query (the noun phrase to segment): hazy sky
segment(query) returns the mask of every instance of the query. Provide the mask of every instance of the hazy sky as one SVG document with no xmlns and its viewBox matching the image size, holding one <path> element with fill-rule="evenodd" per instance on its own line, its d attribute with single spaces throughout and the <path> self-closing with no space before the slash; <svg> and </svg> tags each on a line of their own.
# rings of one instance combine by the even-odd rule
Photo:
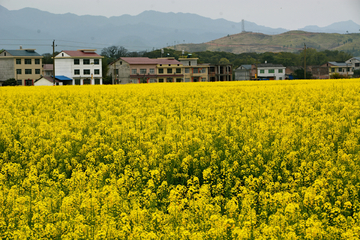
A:
<svg viewBox="0 0 360 240">
<path fill-rule="evenodd" d="M 0 5 L 10 10 L 16 10 L 27 7 L 31 7 L 46 11 L 53 13 L 73 13 L 79 15 L 99 15 L 108 17 L 115 16 L 119 16 L 125 14 L 136 15 L 146 10 L 153 10 L 163 12 L 174 12 L 193 13 L 214 19 L 222 18 L 236 22 L 241 22 L 242 19 L 253 22 L 259 25 L 275 28 L 281 27 L 286 29 L 293 30 L 304 27 L 308 25 L 317 25 L 321 27 L 327 26 L 335 22 L 352 20 L 360 25 L 360 0 L 0 0 Z"/>
</svg>

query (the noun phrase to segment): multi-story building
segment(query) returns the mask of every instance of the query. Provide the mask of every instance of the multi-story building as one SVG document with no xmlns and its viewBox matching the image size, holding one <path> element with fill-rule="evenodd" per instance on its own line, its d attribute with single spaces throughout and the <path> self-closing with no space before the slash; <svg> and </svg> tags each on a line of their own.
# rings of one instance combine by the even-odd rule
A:
<svg viewBox="0 0 360 240">
<path fill-rule="evenodd" d="M 183 76 L 182 64 L 178 61 L 173 58 L 164 58 L 152 59 L 145 57 L 122 57 L 117 60 L 109 65 L 108 76 L 111 76 L 114 84 L 135 83 L 177 82 L 183 82 Z"/>
<path fill-rule="evenodd" d="M 149 82 L 147 83 L 157 82 L 156 67 L 157 63 L 156 59 L 152 59 L 145 57 L 122 57 L 117 60 L 109 65 L 108 76 L 111 76 L 113 85 L 114 84 L 139 83 L 144 83 Z"/>
<path fill-rule="evenodd" d="M 0 53 L 0 86 L 5 81 L 12 78 L 17 80 L 17 85 L 23 85 L 30 86 L 34 85 L 35 80 L 41 78 L 42 68 L 42 56 L 35 52 L 35 49 L 22 49 L 21 46 L 19 50 L 5 50 Z"/>
<path fill-rule="evenodd" d="M 351 63 L 337 62 L 329 62 L 324 64 L 323 63 L 322 67 L 328 67 L 329 71 L 329 77 L 331 78 L 332 75 L 336 73 L 337 73 L 343 76 L 344 77 L 349 77 L 353 75 L 354 74 Z"/>
<path fill-rule="evenodd" d="M 166 82 L 182 82 L 186 81 L 186 78 L 184 78 L 185 74 L 184 73 L 183 64 L 175 59 L 176 58 L 158 58 L 157 60 L 156 58 L 157 64 L 157 80 L 159 83 Z"/>
<path fill-rule="evenodd" d="M 280 80 L 284 80 L 285 78 L 285 71 L 286 67 L 285 67 L 281 64 L 274 64 L 268 63 L 265 63 L 261 64 L 257 64 L 256 69 L 257 67 L 257 79 Z"/>
<path fill-rule="evenodd" d="M 218 81 L 232 81 L 232 65 L 230 64 L 220 64 L 212 65 L 212 63 L 209 67 L 209 79 L 211 82 Z"/>
<path fill-rule="evenodd" d="M 209 68 L 209 64 L 199 64 L 198 62 L 198 58 L 179 58 L 180 63 L 183 65 L 184 71 L 184 82 L 205 82 L 210 80 L 208 78 L 209 76 L 208 72 Z"/>
<path fill-rule="evenodd" d="M 61 80 L 64 85 L 79 85 L 92 84 L 90 85 L 98 84 L 102 85 L 102 59 L 103 57 L 97 54 L 95 49 L 80 49 L 76 51 L 62 51 L 56 55 L 54 60 L 55 64 L 55 75 L 56 79 Z"/>
<path fill-rule="evenodd" d="M 345 61 L 346 64 L 350 64 L 352 68 L 353 73 L 355 70 L 359 70 L 360 68 L 360 57 L 354 57 L 352 58 L 348 59 L 350 60 Z"/>
<path fill-rule="evenodd" d="M 235 74 L 235 79 L 236 81 L 251 80 L 251 73 L 252 65 L 250 64 L 246 65 L 242 65 L 238 67 L 238 68 L 234 70 Z"/>
</svg>

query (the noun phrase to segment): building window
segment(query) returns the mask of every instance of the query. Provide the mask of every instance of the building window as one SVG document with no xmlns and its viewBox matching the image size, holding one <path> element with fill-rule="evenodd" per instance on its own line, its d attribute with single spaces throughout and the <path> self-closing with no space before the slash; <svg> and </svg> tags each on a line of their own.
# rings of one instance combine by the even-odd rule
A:
<svg viewBox="0 0 360 240">
<path fill-rule="evenodd" d="M 163 68 L 159 68 L 159 70 L 158 68 L 159 74 L 163 74 L 164 73 L 164 69 Z"/>
<path fill-rule="evenodd" d="M 80 81 L 81 83 L 80 79 L 75 79 L 75 85 L 80 85 Z"/>
<path fill-rule="evenodd" d="M 35 64 L 40 64 L 40 59 L 35 59 Z"/>
<path fill-rule="evenodd" d="M 350 72 L 350 68 L 347 68 L 347 72 Z"/>
<path fill-rule="evenodd" d="M 94 73 L 95 75 L 99 75 L 100 74 L 100 70 L 98 69 L 94 69 Z"/>
<path fill-rule="evenodd" d="M 189 68 L 185 68 L 185 73 L 190 73 L 190 69 Z"/>
<path fill-rule="evenodd" d="M 343 70 L 344 69 L 340 68 L 339 67 L 338 72 L 342 72 Z"/>
<path fill-rule="evenodd" d="M 283 69 L 278 69 L 278 73 L 283 73 Z"/>
<path fill-rule="evenodd" d="M 201 73 L 206 73 L 206 68 L 202 68 L 201 71 Z"/>
<path fill-rule="evenodd" d="M 21 59 L 16 59 L 16 64 L 21 64 Z"/>
<path fill-rule="evenodd" d="M 260 71 L 260 74 L 264 74 L 265 72 L 264 68 L 263 70 L 262 68 Z"/>
<path fill-rule="evenodd" d="M 91 79 L 87 79 L 89 78 L 85 79 L 84 78 L 83 83 L 85 85 L 90 85 L 91 83 Z"/>
<path fill-rule="evenodd" d="M 84 69 L 83 72 L 84 75 L 90 75 L 90 69 Z"/>
<path fill-rule="evenodd" d="M 168 68 L 167 71 L 168 74 L 171 74 L 172 72 L 172 68 Z"/>
<path fill-rule="evenodd" d="M 94 63 L 95 65 L 99 65 L 99 59 L 94 59 Z"/>
<path fill-rule="evenodd" d="M 355 67 L 360 67 L 360 63 L 355 63 Z"/>
<path fill-rule="evenodd" d="M 35 74 L 40 74 L 40 69 L 35 69 Z"/>
<path fill-rule="evenodd" d="M 90 63 L 90 59 L 83 59 L 83 64 L 85 65 L 89 65 Z"/>
<path fill-rule="evenodd" d="M 282 77 L 279 77 L 279 80 L 282 80 Z"/>
<path fill-rule="evenodd" d="M 268 73 L 275 73 L 274 69 L 270 69 L 269 68 Z"/>
<path fill-rule="evenodd" d="M 180 78 L 176 78 L 176 82 L 181 82 L 182 79 Z"/>
<path fill-rule="evenodd" d="M 166 82 L 173 82 L 173 78 L 167 78 Z"/>
<path fill-rule="evenodd" d="M 206 78 L 202 78 L 201 81 L 202 82 L 206 82 L 208 80 Z"/>
<path fill-rule="evenodd" d="M 132 74 L 137 74 L 137 69 L 132 69 Z"/>
<path fill-rule="evenodd" d="M 21 85 L 23 85 L 22 80 L 17 80 L 17 85 L 23 86 Z"/>
<path fill-rule="evenodd" d="M 80 75 L 80 69 L 74 69 L 74 75 Z"/>
<path fill-rule="evenodd" d="M 331 72 L 335 72 L 335 68 L 331 68 Z"/>
<path fill-rule="evenodd" d="M 100 79 L 95 79 L 95 85 L 100 85 Z"/>
<path fill-rule="evenodd" d="M 159 81 L 159 83 L 163 83 L 164 81 L 164 79 L 160 78 Z"/>
<path fill-rule="evenodd" d="M 146 69 L 140 69 L 140 74 L 146 74 Z"/>
<path fill-rule="evenodd" d="M 149 73 L 152 74 L 156 73 L 155 72 L 155 69 L 149 69 Z"/>
<path fill-rule="evenodd" d="M 32 69 L 25 69 L 25 74 L 32 74 Z"/>
<path fill-rule="evenodd" d="M 176 68 L 176 73 L 181 73 L 181 68 Z"/>
<path fill-rule="evenodd" d="M 190 82 L 190 78 L 185 78 L 185 82 Z"/>
<path fill-rule="evenodd" d="M 16 69 L 16 74 L 22 74 L 22 70 L 20 69 Z"/>
<path fill-rule="evenodd" d="M 74 65 L 79 65 L 80 63 L 80 59 L 74 59 Z"/>
<path fill-rule="evenodd" d="M 158 81 L 155 79 L 150 79 L 149 82 L 152 83 L 156 83 Z"/>
<path fill-rule="evenodd" d="M 25 64 L 30 65 L 31 63 L 31 59 L 25 59 Z"/>
<path fill-rule="evenodd" d="M 193 73 L 199 73 L 199 72 L 198 68 L 193 68 Z"/>
</svg>

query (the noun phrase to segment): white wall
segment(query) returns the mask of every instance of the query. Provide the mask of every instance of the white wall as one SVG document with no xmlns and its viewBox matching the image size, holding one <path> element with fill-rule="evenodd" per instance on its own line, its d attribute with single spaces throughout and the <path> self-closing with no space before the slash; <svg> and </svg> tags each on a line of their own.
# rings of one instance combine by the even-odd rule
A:
<svg viewBox="0 0 360 240">
<path fill-rule="evenodd" d="M 275 80 L 280 80 L 280 77 L 282 81 L 283 80 L 285 79 L 285 69 L 287 68 L 283 67 L 279 68 L 280 67 L 260 67 L 262 68 L 258 68 L 258 77 L 262 77 L 260 78 L 267 77 L 274 77 Z M 269 69 L 274 69 L 274 73 L 269 73 Z M 282 73 L 279 73 L 279 69 L 282 69 Z M 260 70 L 264 70 L 264 73 L 260 73 Z"/>
</svg>

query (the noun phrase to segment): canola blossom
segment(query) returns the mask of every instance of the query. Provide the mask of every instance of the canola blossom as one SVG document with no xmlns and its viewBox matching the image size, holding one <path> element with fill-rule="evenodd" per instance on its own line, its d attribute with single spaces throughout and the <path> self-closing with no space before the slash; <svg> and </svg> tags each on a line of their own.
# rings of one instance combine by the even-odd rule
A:
<svg viewBox="0 0 360 240">
<path fill-rule="evenodd" d="M 17 87 L 2 87 L 0 91 L 0 238 L 5 239 L 360 239 L 360 79 L 345 80 L 301 81 L 186 83 L 179 83 L 109 86 Z"/>
</svg>

